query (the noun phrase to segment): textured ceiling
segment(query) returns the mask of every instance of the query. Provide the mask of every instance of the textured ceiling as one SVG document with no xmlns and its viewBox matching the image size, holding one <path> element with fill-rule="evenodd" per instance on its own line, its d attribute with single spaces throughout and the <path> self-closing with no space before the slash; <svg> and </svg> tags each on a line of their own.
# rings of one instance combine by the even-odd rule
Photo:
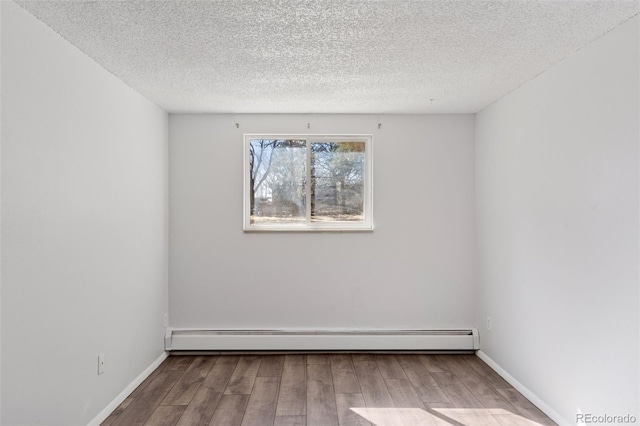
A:
<svg viewBox="0 0 640 426">
<path fill-rule="evenodd" d="M 29 1 L 15 1 L 130 86 L 169 112 L 298 113 L 379 113 L 476 112 L 640 12 L 640 0 L 572 1 L 376 1 L 368 0 L 130 1 Z"/>
</svg>

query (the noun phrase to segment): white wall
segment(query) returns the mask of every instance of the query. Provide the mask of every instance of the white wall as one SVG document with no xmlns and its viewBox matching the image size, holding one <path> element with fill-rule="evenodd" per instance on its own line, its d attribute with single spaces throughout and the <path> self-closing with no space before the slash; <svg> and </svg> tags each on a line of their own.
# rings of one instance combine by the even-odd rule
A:
<svg viewBox="0 0 640 426">
<path fill-rule="evenodd" d="M 128 87 L 14 3 L 2 1 L 2 247 L 2 425 L 75 425 L 88 423 L 137 376 L 163 353 L 163 315 L 167 307 L 167 114 Z M 97 376 L 97 355 L 106 354 L 106 373 Z"/>
<path fill-rule="evenodd" d="M 475 318 L 473 181 L 474 177 L 474 115 L 389 116 L 351 115 L 171 115 L 169 120 L 170 182 L 170 322 L 172 327 L 253 328 L 379 329 L 472 326 Z M 374 136 L 374 218 L 376 230 L 370 233 L 242 233 L 243 186 L 243 133 L 366 133 Z"/>
<path fill-rule="evenodd" d="M 477 323 L 484 324 L 486 316 L 492 316 L 492 331 L 481 334 L 481 348 L 488 356 L 558 413 L 569 424 L 575 424 L 577 410 L 594 414 L 632 414 L 640 418 L 639 406 L 639 247 L 639 72 L 638 49 L 639 21 L 636 17 L 568 58 L 476 115 L 476 184 L 479 273 L 481 301 Z"/>
</svg>

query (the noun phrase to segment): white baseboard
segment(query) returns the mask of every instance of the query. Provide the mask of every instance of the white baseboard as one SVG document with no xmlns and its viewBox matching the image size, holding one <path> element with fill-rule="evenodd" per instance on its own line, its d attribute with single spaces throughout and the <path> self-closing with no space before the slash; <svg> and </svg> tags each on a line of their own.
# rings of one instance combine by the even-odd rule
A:
<svg viewBox="0 0 640 426">
<path fill-rule="evenodd" d="M 480 349 L 476 353 L 479 358 L 483 361 L 517 390 L 551 419 L 560 426 L 571 426 L 571 423 L 566 420 L 557 412 L 507 372 Z"/>
<path fill-rule="evenodd" d="M 163 352 L 154 362 L 130 383 L 119 395 L 92 420 L 88 424 L 88 426 L 99 425 L 146 379 L 168 356 L 168 352 Z"/>
</svg>

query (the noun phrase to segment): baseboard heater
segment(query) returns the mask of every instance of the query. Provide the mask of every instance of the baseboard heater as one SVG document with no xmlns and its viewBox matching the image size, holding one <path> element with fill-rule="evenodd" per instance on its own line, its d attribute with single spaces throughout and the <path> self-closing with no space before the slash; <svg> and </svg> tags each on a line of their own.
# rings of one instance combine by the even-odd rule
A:
<svg viewBox="0 0 640 426">
<path fill-rule="evenodd" d="M 168 328 L 165 337 L 165 350 L 170 351 L 386 351 L 471 351 L 479 349 L 479 339 L 477 329 L 400 330 L 367 330 L 333 331 L 311 330 L 193 330 Z"/>
</svg>

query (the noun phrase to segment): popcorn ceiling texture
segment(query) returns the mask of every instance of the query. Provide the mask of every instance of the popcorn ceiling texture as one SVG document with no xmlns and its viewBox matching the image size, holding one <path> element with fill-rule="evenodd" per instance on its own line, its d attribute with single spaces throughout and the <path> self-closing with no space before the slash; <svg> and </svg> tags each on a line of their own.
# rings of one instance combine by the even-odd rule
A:
<svg viewBox="0 0 640 426">
<path fill-rule="evenodd" d="M 266 113 L 475 113 L 639 12 L 640 1 L 377 1 L 363 0 L 135 1 L 20 1 L 16 2 L 134 89 L 170 112 Z"/>
</svg>

